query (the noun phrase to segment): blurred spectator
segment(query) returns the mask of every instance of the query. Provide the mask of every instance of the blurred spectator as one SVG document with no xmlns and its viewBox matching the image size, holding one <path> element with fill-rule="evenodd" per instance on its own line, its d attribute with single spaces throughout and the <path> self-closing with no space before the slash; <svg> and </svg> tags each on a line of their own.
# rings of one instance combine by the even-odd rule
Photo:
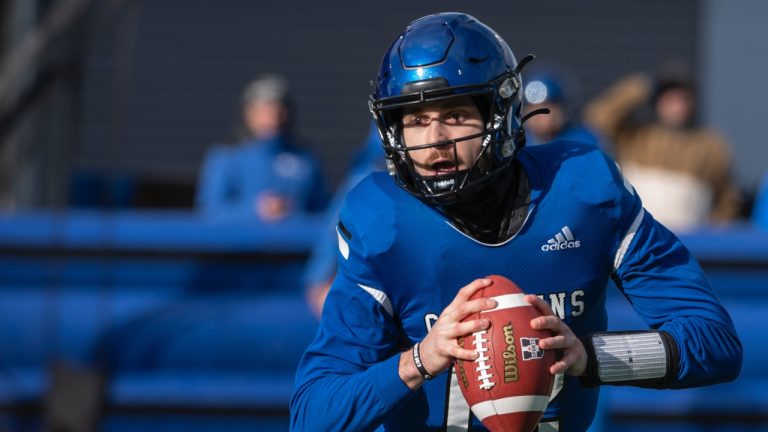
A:
<svg viewBox="0 0 768 432">
<path fill-rule="evenodd" d="M 327 196 L 319 164 L 315 157 L 298 146 L 292 134 L 292 110 L 291 99 L 287 82 L 280 76 L 268 74 L 257 78 L 245 88 L 242 98 L 242 114 L 247 139 L 237 146 L 215 145 L 206 154 L 202 164 L 197 196 L 198 206 L 207 214 L 254 214 L 264 221 L 275 221 L 300 212 L 321 210 L 325 204 Z"/>
<path fill-rule="evenodd" d="M 314 313 L 319 317 L 321 313 L 324 301 L 336 272 L 338 248 L 337 228 L 339 213 L 346 194 L 361 180 L 371 172 L 386 170 L 384 153 L 381 140 L 376 126 L 372 122 L 368 136 L 362 148 L 354 160 L 347 176 L 337 190 L 327 210 L 327 229 L 315 244 L 305 274 L 306 299 Z"/>
<path fill-rule="evenodd" d="M 666 226 L 675 231 L 684 231 L 706 222 L 722 222 L 734 218 L 739 210 L 740 196 L 731 179 L 731 156 L 728 144 L 718 133 L 696 125 L 696 97 L 694 81 L 688 69 L 677 64 L 663 67 L 654 79 L 639 72 L 620 80 L 589 103 L 585 110 L 585 120 L 615 146 L 614 154 L 624 174 L 636 189 L 648 210 Z"/>
<path fill-rule="evenodd" d="M 543 108 L 549 109 L 549 114 L 535 115 L 526 121 L 525 128 L 527 133 L 526 138 L 527 145 L 537 145 L 560 139 L 573 140 L 598 145 L 598 137 L 584 125 L 578 124 L 576 110 L 575 91 L 562 74 L 552 70 L 548 70 L 532 74 L 524 86 L 524 114 Z"/>
<path fill-rule="evenodd" d="M 768 229 L 768 171 L 763 176 L 761 183 L 756 194 L 752 216 L 752 221 L 758 226 L 764 229 Z"/>
</svg>

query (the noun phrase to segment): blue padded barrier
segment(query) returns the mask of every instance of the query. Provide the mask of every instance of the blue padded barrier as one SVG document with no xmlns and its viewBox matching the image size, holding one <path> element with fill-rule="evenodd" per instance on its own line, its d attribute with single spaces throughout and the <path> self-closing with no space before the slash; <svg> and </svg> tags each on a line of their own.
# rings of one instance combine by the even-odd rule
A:
<svg viewBox="0 0 768 432">
<path fill-rule="evenodd" d="M 739 268 L 750 267 L 766 269 L 768 265 L 768 231 L 756 229 L 750 224 L 735 224 L 731 225 L 704 226 L 694 231 L 679 236 L 682 241 L 705 267 L 735 267 Z"/>
<path fill-rule="evenodd" d="M 110 403 L 131 407 L 191 405 L 197 407 L 218 401 L 221 405 L 233 403 L 251 410 L 256 406 L 282 401 L 265 414 L 273 424 L 286 425 L 284 415 L 298 357 L 311 338 L 316 324 L 302 301 L 302 271 L 314 238 L 325 225 L 321 217 L 296 218 L 265 226 L 248 220 L 204 219 L 193 213 L 167 212 L 128 212 L 107 214 L 91 211 L 71 211 L 58 213 L 31 213 L 0 216 L 0 413 L 13 413 L 16 406 L 39 406 L 49 384 L 48 366 L 59 361 L 105 367 L 113 371 L 128 365 L 110 380 Z M 272 331 L 261 330 L 258 320 L 271 313 L 304 318 L 309 328 L 281 321 Z M 27 430 L 29 424 L 39 425 L 39 415 L 29 420 L 25 411 L 0 418 L 12 430 Z M 262 297 L 291 297 L 291 301 L 265 306 L 253 300 Z M 266 366 L 260 364 L 259 348 L 275 352 Z M 122 357 L 121 343 L 137 349 Z M 142 341 L 160 343 L 162 349 L 152 351 L 152 343 L 145 346 Z M 123 341 L 110 341 L 110 335 L 126 336 Z M 254 425 L 253 412 L 245 424 Z M 279 313 L 293 307 L 289 315 Z M 218 340 L 220 349 L 210 348 Z"/>
<path fill-rule="evenodd" d="M 224 415 L 207 413 L 153 413 L 149 414 L 127 413 L 109 414 L 99 427 L 102 432 L 188 432 L 192 431 L 197 432 L 285 432 L 289 430 L 289 419 L 286 415 L 228 413 Z"/>
<path fill-rule="evenodd" d="M 82 210 L 73 210 L 58 212 L 32 212 L 0 215 L 0 246 L 6 249 L 13 247 L 30 250 L 62 248 L 69 250 L 128 251 L 176 252 L 180 251 L 227 252 L 306 253 L 312 240 L 324 223 L 322 216 L 295 216 L 276 223 L 261 223 L 252 218 L 222 218 L 205 217 L 194 212 L 166 211 L 143 212 L 139 211 L 126 211 L 110 213 Z"/>
<path fill-rule="evenodd" d="M 315 336 L 317 321 L 301 297 L 237 296 L 209 296 L 181 301 L 158 313 L 149 314 L 114 327 L 102 335 L 98 349 L 102 351 L 107 364 L 115 371 L 131 373 L 137 371 L 177 370 L 245 372 L 262 371 L 270 373 L 292 375 L 305 348 Z"/>
<path fill-rule="evenodd" d="M 324 227 L 321 217 L 294 218 L 280 223 L 264 225 L 251 220 L 222 220 L 203 218 L 193 213 L 169 212 L 125 212 L 108 214 L 92 211 L 71 211 L 56 213 L 32 213 L 0 216 L 0 334 L 5 331 L 9 337 L 0 341 L 0 356 L 6 364 L 43 364 L 52 359 L 60 358 L 76 361 L 88 361 L 96 338 L 100 332 L 124 320 L 165 308 L 179 300 L 212 293 L 250 296 L 271 292 L 300 296 L 303 266 L 318 230 Z"/>
<path fill-rule="evenodd" d="M 0 369 L 0 380 L 4 379 L 1 371 L 14 367 L 29 367 L 38 368 L 45 364 L 53 354 L 47 347 L 54 338 L 54 324 L 50 313 L 58 307 L 50 297 L 46 286 L 9 286 L 0 291 Z"/>
<path fill-rule="evenodd" d="M 38 402 L 48 387 L 49 383 L 49 376 L 45 369 L 39 365 L 24 367 L 4 367 L 0 372 L 0 405 L 5 407 L 32 402 Z"/>
</svg>

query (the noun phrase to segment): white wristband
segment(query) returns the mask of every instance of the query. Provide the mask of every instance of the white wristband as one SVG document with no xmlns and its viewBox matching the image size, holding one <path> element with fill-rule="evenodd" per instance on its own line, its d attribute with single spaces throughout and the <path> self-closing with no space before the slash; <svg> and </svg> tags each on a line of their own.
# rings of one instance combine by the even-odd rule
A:
<svg viewBox="0 0 768 432">
<path fill-rule="evenodd" d="M 597 371 L 599 379 L 605 383 L 665 378 L 667 373 L 668 361 L 664 342 L 659 332 L 638 332 L 634 333 L 597 334 L 592 336 L 592 340 L 597 361 Z"/>
</svg>

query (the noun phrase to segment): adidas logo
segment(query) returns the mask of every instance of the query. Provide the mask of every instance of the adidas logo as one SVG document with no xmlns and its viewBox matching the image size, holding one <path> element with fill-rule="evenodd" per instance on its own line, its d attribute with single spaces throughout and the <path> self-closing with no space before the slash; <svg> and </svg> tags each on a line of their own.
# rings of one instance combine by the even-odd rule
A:
<svg viewBox="0 0 768 432">
<path fill-rule="evenodd" d="M 547 243 L 541 246 L 541 250 L 545 252 L 574 248 L 578 248 L 581 246 L 581 242 L 575 239 L 571 231 L 568 226 L 564 226 L 559 233 L 558 233 L 552 238 L 547 241 Z"/>
</svg>

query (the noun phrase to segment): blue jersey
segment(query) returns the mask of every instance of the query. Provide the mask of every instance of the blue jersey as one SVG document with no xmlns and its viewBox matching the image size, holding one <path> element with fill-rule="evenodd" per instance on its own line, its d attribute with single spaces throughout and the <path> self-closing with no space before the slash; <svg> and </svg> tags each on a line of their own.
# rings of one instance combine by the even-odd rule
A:
<svg viewBox="0 0 768 432">
<path fill-rule="evenodd" d="M 315 157 L 307 151 L 297 147 L 286 137 L 279 136 L 268 140 L 252 140 L 234 147 L 218 145 L 208 151 L 202 164 L 197 196 L 197 204 L 205 213 L 222 216 L 250 216 L 254 214 L 254 202 L 260 194 L 268 192 L 288 200 L 293 213 L 321 211 L 325 204 L 327 196 L 320 166 Z"/>
<path fill-rule="evenodd" d="M 611 277 L 649 327 L 670 332 L 680 350 L 679 372 L 672 387 L 696 386 L 731 379 L 740 367 L 741 346 L 727 312 L 721 307 L 697 262 L 677 238 L 649 215 L 612 160 L 594 146 L 562 141 L 524 149 L 518 159 L 528 176 L 532 189 L 527 218 L 517 235 L 499 244 L 482 244 L 458 230 L 442 214 L 396 186 L 386 174 L 372 174 L 351 191 L 341 213 L 339 235 L 339 270 L 326 301 L 318 334 L 301 361 L 291 405 L 293 430 L 467 430 L 484 430 L 480 422 L 472 417 L 450 369 L 412 392 L 398 376 L 399 353 L 424 338 L 431 325 L 464 285 L 479 277 L 498 273 L 516 282 L 524 291 L 542 296 L 578 336 L 606 329 L 605 295 Z M 599 389 L 585 387 L 574 377 L 559 379 L 543 418 L 558 421 L 560 430 L 585 430 L 593 420 Z"/>
</svg>

